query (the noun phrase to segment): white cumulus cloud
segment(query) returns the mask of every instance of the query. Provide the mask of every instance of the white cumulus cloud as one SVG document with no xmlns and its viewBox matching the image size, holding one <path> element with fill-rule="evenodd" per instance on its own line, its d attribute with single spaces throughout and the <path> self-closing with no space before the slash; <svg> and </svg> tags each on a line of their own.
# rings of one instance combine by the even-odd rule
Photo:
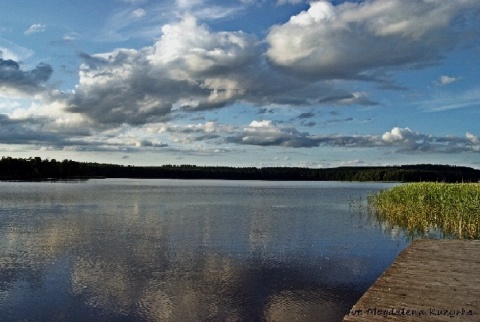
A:
<svg viewBox="0 0 480 322">
<path fill-rule="evenodd" d="M 451 1 L 408 0 L 373 0 L 356 3 L 346 2 L 336 6 L 328 1 L 317 1 L 310 3 L 310 8 L 294 16 L 286 24 L 273 26 L 266 37 L 268 45 L 267 56 L 273 64 L 298 76 L 319 79 L 374 79 L 378 73 L 386 69 L 422 68 L 438 61 L 441 52 L 451 49 L 462 37 L 456 37 L 454 26 L 456 19 L 472 10 L 480 8 L 480 2 L 475 0 Z"/>
<path fill-rule="evenodd" d="M 146 15 L 146 11 L 144 9 L 140 8 L 138 9 L 137 9 L 132 12 L 132 16 L 136 18 L 140 18 L 145 16 Z"/>
<path fill-rule="evenodd" d="M 25 35 L 29 35 L 34 33 L 43 32 L 46 30 L 46 25 L 38 24 L 32 24 L 24 33 Z"/>
<path fill-rule="evenodd" d="M 165 25 L 162 30 L 163 34 L 153 46 L 138 50 L 128 49 L 119 49 L 108 53 L 92 55 L 82 54 L 86 63 L 81 66 L 79 74 L 80 80 L 73 93 L 67 100 L 68 110 L 72 112 L 83 113 L 96 122 L 106 124 L 137 124 L 157 121 L 176 107 L 183 107 L 191 109 L 208 109 L 224 106 L 242 96 L 250 84 L 248 80 L 249 65 L 256 54 L 256 38 L 240 32 L 211 32 L 205 25 L 199 25 L 194 17 L 187 16 L 178 23 Z"/>
<path fill-rule="evenodd" d="M 443 75 L 439 78 L 438 83 L 441 85 L 447 85 L 458 81 L 461 78 L 455 77 L 444 75 Z"/>
<path fill-rule="evenodd" d="M 480 144 L 480 140 L 478 136 L 476 136 L 469 132 L 467 132 L 466 135 L 467 140 L 471 142 L 471 143 L 475 145 L 479 145 Z"/>
<path fill-rule="evenodd" d="M 408 128 L 403 128 L 395 127 L 389 132 L 385 132 L 382 136 L 383 141 L 387 142 L 388 143 L 403 142 L 408 141 L 414 141 L 422 138 L 422 136 L 417 132 L 413 131 Z"/>
</svg>

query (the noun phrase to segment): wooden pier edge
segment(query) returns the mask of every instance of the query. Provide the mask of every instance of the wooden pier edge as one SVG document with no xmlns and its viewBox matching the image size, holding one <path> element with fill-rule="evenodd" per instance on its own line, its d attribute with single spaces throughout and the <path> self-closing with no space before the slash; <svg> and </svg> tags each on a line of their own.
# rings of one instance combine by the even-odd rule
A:
<svg viewBox="0 0 480 322">
<path fill-rule="evenodd" d="M 401 252 L 395 261 L 367 291 L 344 318 L 343 322 L 357 321 L 480 321 L 480 241 L 466 240 L 446 240 L 421 239 L 413 241 L 411 245 Z"/>
</svg>

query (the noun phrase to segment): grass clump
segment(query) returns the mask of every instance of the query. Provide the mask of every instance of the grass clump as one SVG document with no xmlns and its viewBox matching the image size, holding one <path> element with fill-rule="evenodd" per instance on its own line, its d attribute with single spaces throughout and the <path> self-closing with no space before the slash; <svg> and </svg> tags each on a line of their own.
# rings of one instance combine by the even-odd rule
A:
<svg viewBox="0 0 480 322">
<path fill-rule="evenodd" d="M 432 232 L 438 232 L 445 238 L 472 239 L 480 239 L 480 184 L 464 183 L 460 184 L 440 183 L 414 183 L 397 186 L 368 197 L 368 210 L 374 214 L 378 220 L 407 230 L 410 236 L 423 236 Z"/>
</svg>

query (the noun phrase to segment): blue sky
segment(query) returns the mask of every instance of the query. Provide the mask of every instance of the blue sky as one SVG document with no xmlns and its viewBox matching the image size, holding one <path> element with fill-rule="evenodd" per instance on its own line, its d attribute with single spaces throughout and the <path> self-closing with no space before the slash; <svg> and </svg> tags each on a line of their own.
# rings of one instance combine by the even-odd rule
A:
<svg viewBox="0 0 480 322">
<path fill-rule="evenodd" d="M 348 165 L 390 165 L 424 163 L 463 165 L 480 168 L 480 2 L 476 0 L 374 0 L 364 1 L 238 0 L 221 1 L 191 0 L 163 1 L 155 0 L 55 1 L 4 1 L 0 15 L 0 155 L 16 157 L 39 157 L 138 165 L 188 164 L 204 165 L 333 167 Z"/>
</svg>

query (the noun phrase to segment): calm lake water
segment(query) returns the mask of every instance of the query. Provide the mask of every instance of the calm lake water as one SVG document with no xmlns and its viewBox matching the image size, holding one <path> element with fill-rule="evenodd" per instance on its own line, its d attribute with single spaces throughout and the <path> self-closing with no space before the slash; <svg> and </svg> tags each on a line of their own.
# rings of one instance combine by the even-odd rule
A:
<svg viewBox="0 0 480 322">
<path fill-rule="evenodd" d="M 349 207 L 349 201 L 393 185 L 374 183 L 216 181 L 106 179 L 80 182 L 0 182 L 0 321 L 298 321 L 339 321 L 408 244 L 403 234 L 383 227 L 357 209 Z"/>
</svg>

